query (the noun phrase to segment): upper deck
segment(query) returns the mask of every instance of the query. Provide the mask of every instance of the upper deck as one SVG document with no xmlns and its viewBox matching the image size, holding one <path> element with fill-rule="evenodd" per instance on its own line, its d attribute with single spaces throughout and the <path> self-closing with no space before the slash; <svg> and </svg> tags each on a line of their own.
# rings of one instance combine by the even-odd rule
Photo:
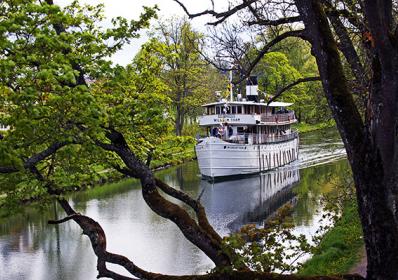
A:
<svg viewBox="0 0 398 280">
<path fill-rule="evenodd" d="M 286 110 L 285 107 L 292 105 L 292 103 L 276 102 L 272 102 L 269 104 L 263 102 L 245 101 L 234 101 L 232 102 L 222 101 L 203 105 L 205 110 L 205 114 L 199 118 L 199 125 L 204 126 L 211 126 L 222 123 L 227 123 L 231 125 L 285 125 L 297 122 L 294 112 Z"/>
</svg>

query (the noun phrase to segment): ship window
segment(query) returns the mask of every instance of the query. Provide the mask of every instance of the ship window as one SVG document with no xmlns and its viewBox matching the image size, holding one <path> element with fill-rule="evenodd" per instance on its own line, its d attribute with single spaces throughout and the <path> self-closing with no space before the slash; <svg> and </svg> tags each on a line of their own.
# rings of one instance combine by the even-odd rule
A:
<svg viewBox="0 0 398 280">
<path fill-rule="evenodd" d="M 242 114 L 242 106 L 237 106 L 237 114 Z"/>
<path fill-rule="evenodd" d="M 243 134 L 244 132 L 244 127 L 237 127 L 237 133 L 239 134 Z"/>
<path fill-rule="evenodd" d="M 232 114 L 236 114 L 236 106 L 232 106 Z"/>
<path fill-rule="evenodd" d="M 217 106 L 216 109 L 216 114 L 220 114 L 220 107 Z"/>
<path fill-rule="evenodd" d="M 214 114 L 215 112 L 215 108 L 213 107 L 209 108 L 211 109 L 211 114 Z"/>
</svg>

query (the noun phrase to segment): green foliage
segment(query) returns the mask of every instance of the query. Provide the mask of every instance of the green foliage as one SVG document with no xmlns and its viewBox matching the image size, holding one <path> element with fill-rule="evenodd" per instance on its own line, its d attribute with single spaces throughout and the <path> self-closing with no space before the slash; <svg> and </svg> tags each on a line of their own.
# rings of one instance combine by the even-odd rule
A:
<svg viewBox="0 0 398 280">
<path fill-rule="evenodd" d="M 330 119 L 329 121 L 322 122 L 314 124 L 310 124 L 303 122 L 298 123 L 295 125 L 294 126 L 300 133 L 304 133 L 311 132 L 317 130 L 321 130 L 327 128 L 333 127 L 336 125 L 334 119 Z"/>
<path fill-rule="evenodd" d="M 163 61 L 164 67 L 162 74 L 162 78 L 169 87 L 168 95 L 172 101 L 174 120 L 176 135 L 182 135 L 183 129 L 187 118 L 194 118 L 202 113 L 201 105 L 215 100 L 215 91 L 225 88 L 227 83 L 226 78 L 204 60 L 201 57 L 200 53 L 203 48 L 203 35 L 193 30 L 192 26 L 187 19 L 171 18 L 171 19 L 160 22 L 152 34 L 152 43 L 158 45 L 158 51 L 154 51 L 152 54 Z"/>
<path fill-rule="evenodd" d="M 292 205 L 289 203 L 281 207 L 273 217 L 267 221 L 263 228 L 256 227 L 256 225 L 247 225 L 241 228 L 239 232 L 223 239 L 223 250 L 230 255 L 233 261 L 233 269 L 240 269 L 245 265 L 256 271 L 269 272 L 293 272 L 302 265 L 296 261 L 303 254 L 311 251 L 312 247 L 303 234 L 297 235 L 292 233 L 293 224 L 291 221 Z M 234 255 L 234 252 L 239 253 Z"/>
<path fill-rule="evenodd" d="M 169 165 L 173 165 L 178 164 L 195 157 L 194 145 L 196 144 L 196 140 L 192 137 L 188 136 L 176 136 L 170 135 L 163 139 L 162 143 L 160 143 L 154 154 L 154 159 L 151 163 L 151 168 L 156 168 L 163 167 Z"/>
<path fill-rule="evenodd" d="M 297 38 L 288 38 L 278 43 L 273 52 L 267 53 L 259 62 L 254 69 L 254 74 L 258 75 L 259 79 L 259 89 L 267 94 L 268 97 L 273 95 L 279 90 L 301 78 L 319 76 L 317 65 L 315 59 L 311 54 L 310 45 L 302 40 Z M 294 109 L 298 118 L 299 122 L 305 122 L 309 124 L 315 124 L 327 121 L 331 118 L 331 114 L 320 82 L 309 82 L 299 84 L 284 92 L 279 99 L 288 102 L 294 102 L 292 109 Z M 270 31 L 266 36 L 270 39 L 277 35 Z M 285 32 L 281 30 L 278 32 Z"/>
<path fill-rule="evenodd" d="M 156 8 L 145 8 L 144 12 L 138 20 L 128 21 L 122 18 L 112 20 L 113 28 L 103 29 L 99 23 L 103 18 L 103 6 L 81 5 L 76 1 L 64 8 L 41 1 L 28 0 L 24 1 L 2 1 L 1 9 L 2 19 L 0 23 L 0 120 L 2 124 L 8 125 L 12 128 L 0 142 L 0 165 L 19 169 L 19 173 L 0 176 L 0 192 L 8 205 L 18 205 L 19 201 L 29 201 L 36 198 L 47 199 L 48 195 L 45 182 L 38 181 L 37 177 L 23 167 L 23 161 L 57 143 L 65 143 L 65 146 L 50 157 L 37 165 L 38 170 L 48 178 L 62 192 L 78 189 L 85 185 L 97 183 L 110 174 L 102 171 L 121 164 L 119 159 L 95 145 L 96 141 L 106 142 L 105 134 L 110 129 L 115 129 L 123 133 L 128 143 L 140 159 L 145 160 L 153 151 L 164 136 L 170 134 L 171 124 L 167 117 L 170 99 L 166 94 L 169 87 L 158 77 L 163 65 L 150 54 L 151 50 L 146 45 L 129 67 L 112 66 L 109 57 L 131 40 L 138 37 L 138 31 L 149 26 L 149 20 L 156 15 Z"/>
</svg>

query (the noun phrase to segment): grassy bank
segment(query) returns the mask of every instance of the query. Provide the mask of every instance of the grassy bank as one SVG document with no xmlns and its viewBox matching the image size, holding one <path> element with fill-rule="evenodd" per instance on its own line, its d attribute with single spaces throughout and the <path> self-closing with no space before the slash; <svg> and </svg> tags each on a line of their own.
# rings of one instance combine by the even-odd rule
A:
<svg viewBox="0 0 398 280">
<path fill-rule="evenodd" d="M 302 122 L 294 125 L 294 128 L 298 130 L 301 133 L 305 133 L 323 129 L 333 127 L 335 126 L 335 122 L 334 120 L 330 120 L 325 122 L 314 124 L 310 124 Z"/>
<path fill-rule="evenodd" d="M 301 275 L 331 275 L 347 273 L 354 265 L 360 261 L 360 251 L 363 245 L 362 230 L 357 210 L 356 202 L 353 201 L 346 203 L 342 216 L 332 229 L 326 233 L 312 258 L 305 263 L 298 273 Z"/>
<path fill-rule="evenodd" d="M 195 153 L 195 149 L 194 149 L 196 142 L 195 138 L 187 136 L 184 136 L 176 138 L 175 137 L 164 142 L 158 150 L 159 152 L 155 154 L 154 159 L 152 160 L 150 165 L 151 169 L 158 169 L 164 167 L 180 164 L 186 161 L 192 160 L 196 157 Z"/>
</svg>

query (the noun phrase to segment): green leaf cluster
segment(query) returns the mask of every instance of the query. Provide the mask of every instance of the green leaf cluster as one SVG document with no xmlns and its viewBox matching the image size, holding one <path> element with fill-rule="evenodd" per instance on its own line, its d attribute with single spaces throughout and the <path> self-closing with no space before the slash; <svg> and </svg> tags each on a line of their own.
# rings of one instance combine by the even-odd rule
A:
<svg viewBox="0 0 398 280">
<path fill-rule="evenodd" d="M 133 39 L 138 37 L 140 30 L 149 26 L 149 20 L 156 16 L 156 8 L 145 8 L 139 19 L 130 21 L 120 18 L 112 20 L 113 28 L 102 28 L 100 22 L 104 19 L 103 5 L 80 5 L 78 0 L 63 8 L 46 1 L 24 0 L 6 0 L 0 4 L 0 122 L 11 127 L 0 142 L 0 165 L 15 168 L 20 172 L 0 176 L 0 194 L 9 203 L 47 197 L 46 183 L 40 181 L 24 167 L 23 162 L 46 149 L 55 143 L 67 143 L 63 148 L 39 163 L 36 167 L 63 193 L 102 181 L 120 161 L 113 153 L 107 152 L 97 146 L 96 141 L 107 142 L 106 135 L 110 128 L 120 131 L 136 155 L 144 161 L 171 131 L 170 113 L 169 109 L 171 101 L 167 93 L 170 87 L 159 77 L 164 68 L 164 63 L 152 55 L 155 45 L 147 43 L 128 67 L 112 66 L 110 57 Z"/>
</svg>

